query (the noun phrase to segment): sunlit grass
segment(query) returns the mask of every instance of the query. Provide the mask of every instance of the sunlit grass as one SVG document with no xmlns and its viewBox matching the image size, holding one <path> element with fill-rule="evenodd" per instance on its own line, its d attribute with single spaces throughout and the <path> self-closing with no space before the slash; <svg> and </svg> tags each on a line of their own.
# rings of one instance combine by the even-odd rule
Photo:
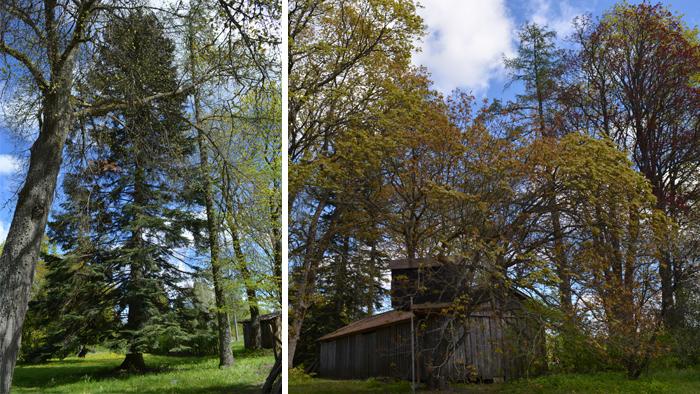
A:
<svg viewBox="0 0 700 394">
<path fill-rule="evenodd" d="M 124 373 L 116 370 L 124 356 L 112 353 L 103 353 L 89 354 L 83 359 L 72 357 L 61 360 L 53 360 L 46 364 L 18 366 L 15 370 L 12 393 L 258 393 L 265 379 L 274 362 L 272 351 L 245 352 L 242 348 L 242 342 L 238 342 L 234 345 L 235 365 L 231 368 L 219 370 L 217 357 L 178 357 L 146 355 L 145 360 L 151 372 L 143 374 Z"/>
</svg>

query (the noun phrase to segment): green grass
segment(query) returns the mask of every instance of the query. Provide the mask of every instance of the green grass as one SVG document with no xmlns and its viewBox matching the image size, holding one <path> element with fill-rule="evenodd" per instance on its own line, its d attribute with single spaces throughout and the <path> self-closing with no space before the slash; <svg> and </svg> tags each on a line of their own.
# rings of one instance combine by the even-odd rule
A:
<svg viewBox="0 0 700 394">
<path fill-rule="evenodd" d="M 627 379 L 623 373 L 611 372 L 587 374 L 555 374 L 532 379 L 523 379 L 503 384 L 465 384 L 453 385 L 449 392 L 471 393 L 476 392 L 523 393 L 700 393 L 700 365 L 698 367 L 680 370 L 668 369 L 645 374 L 637 380 L 632 381 Z M 289 393 L 403 393 L 410 392 L 410 386 L 408 382 L 385 381 L 376 379 L 369 379 L 364 381 L 352 380 L 341 381 L 337 380 L 319 379 L 292 372 L 290 376 Z M 429 393 L 424 388 L 418 392 Z"/>
<path fill-rule="evenodd" d="M 513 393 L 700 393 L 700 367 L 681 369 L 666 369 L 645 374 L 636 380 L 627 380 L 624 373 L 611 372 L 591 374 L 557 374 L 529 380 L 523 380 L 504 385 L 502 392 Z"/>
<path fill-rule="evenodd" d="M 346 394 L 353 393 L 406 393 L 410 392 L 410 383 L 405 381 L 391 381 L 371 378 L 367 380 L 334 380 L 315 378 L 291 372 L 289 376 L 289 393 L 317 393 L 321 394 L 330 393 Z"/>
<path fill-rule="evenodd" d="M 125 356 L 112 353 L 101 353 L 89 354 L 83 359 L 72 357 L 61 360 L 53 360 L 46 364 L 17 366 L 14 373 L 12 393 L 147 393 L 258 393 L 265 379 L 274 362 L 274 357 L 271 350 L 248 352 L 242 350 L 242 341 L 234 344 L 235 365 L 230 369 L 218 369 L 218 357 L 177 357 L 145 355 L 146 365 L 155 372 L 140 374 L 131 374 L 115 371 Z"/>
</svg>

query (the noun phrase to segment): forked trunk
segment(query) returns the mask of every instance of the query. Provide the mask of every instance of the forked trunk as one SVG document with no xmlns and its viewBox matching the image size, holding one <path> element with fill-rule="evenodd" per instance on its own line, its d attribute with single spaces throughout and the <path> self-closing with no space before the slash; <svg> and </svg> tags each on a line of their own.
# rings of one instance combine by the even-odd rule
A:
<svg viewBox="0 0 700 394">
<path fill-rule="evenodd" d="M 58 175 L 62 161 L 62 153 L 67 133 L 72 121 L 72 109 L 69 101 L 73 58 L 71 54 L 64 67 L 66 71 L 59 77 L 50 93 L 45 96 L 42 102 L 42 118 L 39 135 L 31 148 L 29 167 L 25 182 L 19 194 L 14 214 L 0 260 L 0 393 L 9 393 L 14 369 L 20 345 L 22 328 L 28 305 L 29 296 L 36 263 L 39 256 L 41 243 L 54 195 Z"/>
</svg>

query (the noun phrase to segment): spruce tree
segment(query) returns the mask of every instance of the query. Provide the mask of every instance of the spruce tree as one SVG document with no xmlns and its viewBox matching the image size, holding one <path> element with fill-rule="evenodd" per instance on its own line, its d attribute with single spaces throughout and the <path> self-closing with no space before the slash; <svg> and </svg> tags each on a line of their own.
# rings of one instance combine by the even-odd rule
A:
<svg viewBox="0 0 700 394">
<path fill-rule="evenodd" d="M 69 154 L 79 157 L 82 164 L 74 176 L 83 178 L 84 187 L 66 188 L 67 200 L 62 206 L 63 211 L 51 225 L 55 241 L 61 244 L 70 260 L 91 262 L 97 269 L 118 316 L 117 323 L 112 327 L 111 336 L 127 349 L 127 355 L 120 368 L 140 371 L 146 369 L 142 354 L 155 346 L 156 339 L 168 326 L 171 295 L 181 287 L 186 274 L 173 256 L 174 250 L 189 245 L 183 233 L 193 216 L 186 211 L 181 194 L 183 179 L 189 175 L 187 164 L 193 146 L 184 115 L 184 96 L 170 96 L 142 105 L 137 98 L 177 89 L 177 74 L 173 64 L 174 45 L 155 16 L 141 11 L 134 11 L 124 16 L 116 16 L 106 28 L 104 42 L 97 50 L 97 61 L 86 82 L 81 88 L 94 95 L 96 102 L 108 98 L 130 103 L 125 106 L 116 107 L 103 118 L 85 125 L 88 143 L 69 147 Z"/>
</svg>

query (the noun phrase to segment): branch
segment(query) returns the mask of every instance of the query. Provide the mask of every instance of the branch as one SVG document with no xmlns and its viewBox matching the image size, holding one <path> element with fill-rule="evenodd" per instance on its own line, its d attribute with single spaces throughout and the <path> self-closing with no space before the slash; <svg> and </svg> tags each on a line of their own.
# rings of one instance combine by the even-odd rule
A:
<svg viewBox="0 0 700 394">
<path fill-rule="evenodd" d="M 12 57 L 24 65 L 27 69 L 32 75 L 34 79 L 42 93 L 45 93 L 48 87 L 48 85 L 41 71 L 32 61 L 27 55 L 14 48 L 9 46 L 5 43 L 4 38 L 0 38 L 0 51 Z"/>
<path fill-rule="evenodd" d="M 83 108 L 75 112 L 75 117 L 102 116 L 114 111 L 127 109 L 134 106 L 140 106 L 145 105 L 155 100 L 175 96 L 181 94 L 185 94 L 192 90 L 197 84 L 188 84 L 174 91 L 158 93 L 150 96 L 136 99 L 132 101 L 106 100 L 91 104 L 89 103 L 81 102 L 80 105 Z"/>
<path fill-rule="evenodd" d="M 81 3 L 78 10 L 75 23 L 75 29 L 70 41 L 61 55 L 58 61 L 58 68 L 60 69 L 64 64 L 66 60 L 80 43 L 85 41 L 82 37 L 85 31 L 88 15 L 94 10 L 93 6 L 100 2 L 97 0 L 91 0 L 84 3 Z"/>
<path fill-rule="evenodd" d="M 31 28 L 34 33 L 39 40 L 46 40 L 45 36 L 36 23 L 30 16 L 25 9 L 20 8 L 15 5 L 11 4 L 8 4 L 0 6 L 5 10 L 11 15 L 15 16 L 27 26 Z"/>
</svg>

